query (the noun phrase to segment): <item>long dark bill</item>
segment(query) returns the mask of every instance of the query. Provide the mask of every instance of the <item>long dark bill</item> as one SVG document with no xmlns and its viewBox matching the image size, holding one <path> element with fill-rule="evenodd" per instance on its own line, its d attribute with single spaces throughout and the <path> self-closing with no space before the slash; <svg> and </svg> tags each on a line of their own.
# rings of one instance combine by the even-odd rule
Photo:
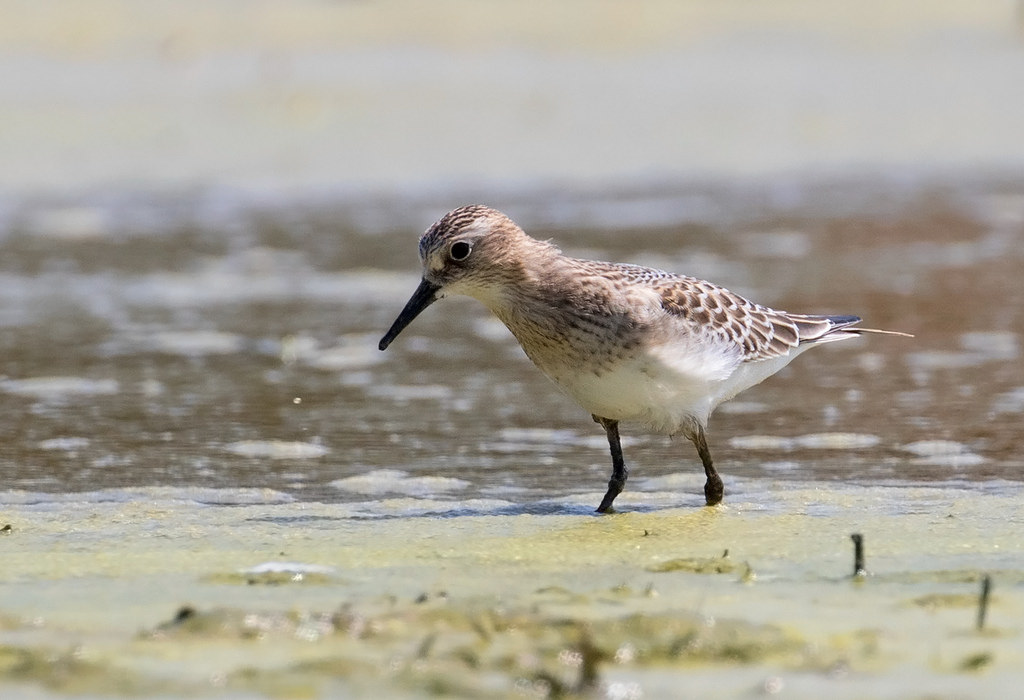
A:
<svg viewBox="0 0 1024 700">
<path fill-rule="evenodd" d="M 379 350 L 384 351 L 406 326 L 410 323 L 424 310 L 438 299 L 439 286 L 423 279 L 399 315 L 379 343 Z"/>
</svg>

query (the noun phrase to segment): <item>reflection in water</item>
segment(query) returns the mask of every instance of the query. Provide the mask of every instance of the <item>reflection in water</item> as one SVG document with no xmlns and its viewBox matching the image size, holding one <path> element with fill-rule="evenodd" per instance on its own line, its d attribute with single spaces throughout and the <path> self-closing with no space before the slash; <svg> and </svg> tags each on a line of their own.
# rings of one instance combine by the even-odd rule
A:
<svg viewBox="0 0 1024 700">
<path fill-rule="evenodd" d="M 395 512 L 422 510 L 422 499 L 481 510 L 590 502 L 608 474 L 606 446 L 599 428 L 531 366 L 509 334 L 472 300 L 455 300 L 426 312 L 391 358 L 376 351 L 376 341 L 415 285 L 418 267 L 408 209 L 393 223 L 351 228 L 343 222 L 363 219 L 355 203 L 261 211 L 235 210 L 231 221 L 164 218 L 148 229 L 89 226 L 86 234 L 68 235 L 76 221 L 118 221 L 102 210 L 37 206 L 9 219 L 0 244 L 0 333 L 5 489 L 49 493 L 154 487 L 213 489 L 265 488 L 303 500 L 388 502 Z M 758 480 L 967 481 L 1022 478 L 1017 426 L 1024 411 L 1024 379 L 1019 370 L 1024 290 L 1018 282 L 1024 250 L 1024 195 L 1004 186 L 924 189 L 874 210 L 863 186 L 848 196 L 821 185 L 795 199 L 815 206 L 752 205 L 736 191 L 700 192 L 713 205 L 693 208 L 676 223 L 637 228 L 628 224 L 629 201 L 606 225 L 585 214 L 588 200 L 497 202 L 535 234 L 576 255 L 646 264 L 703 277 L 780 308 L 812 313 L 859 313 L 867 325 L 911 331 L 917 339 L 871 338 L 813 352 L 716 414 L 711 426 L 729 489 L 758 493 Z M 636 487 L 622 496 L 627 504 L 686 503 L 700 477 L 687 445 L 629 430 Z M 451 204 L 419 205 L 422 229 Z M 594 225 L 576 230 L 565 210 Z"/>
</svg>

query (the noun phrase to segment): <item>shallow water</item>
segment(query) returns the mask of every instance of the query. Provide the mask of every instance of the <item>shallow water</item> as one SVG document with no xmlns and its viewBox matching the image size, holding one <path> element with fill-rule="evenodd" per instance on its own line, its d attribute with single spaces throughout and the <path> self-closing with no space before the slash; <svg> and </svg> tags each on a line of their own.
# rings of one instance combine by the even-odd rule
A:
<svg viewBox="0 0 1024 700">
<path fill-rule="evenodd" d="M 0 379 L 0 405 L 5 413 L 3 465 L 7 490 L 40 494 L 160 486 L 213 489 L 269 488 L 299 500 L 325 502 L 442 495 L 455 501 L 494 501 L 528 510 L 600 495 L 609 469 L 606 443 L 599 427 L 530 365 L 508 332 L 475 301 L 451 298 L 428 310 L 383 354 L 374 346 L 416 284 L 416 231 L 397 222 L 366 229 L 350 223 L 368 217 L 358 202 L 257 211 L 239 208 L 228 218 L 175 219 L 173 206 L 151 201 L 122 205 L 31 206 L 13 216 L 0 245 L 5 373 Z M 914 332 L 915 339 L 877 336 L 818 349 L 722 408 L 712 419 L 711 448 L 729 489 L 730 479 L 833 480 L 861 483 L 1020 480 L 1019 422 L 1024 411 L 1019 273 L 1024 247 L 1024 193 L 1006 184 L 925 187 L 875 207 L 865 184 L 848 196 L 837 187 L 807 186 L 793 205 L 783 206 L 727 188 L 661 195 L 668 202 L 699 196 L 706 204 L 672 225 L 632 227 L 612 223 L 576 230 L 553 224 L 552 210 L 576 210 L 587 221 L 585 196 L 505 206 L 536 236 L 553 239 L 571 254 L 646 264 L 712 279 L 765 304 L 803 312 L 858 313 L 868 326 Z M 692 446 L 626 426 L 623 431 L 633 477 L 619 504 L 639 507 L 645 494 L 664 491 L 665 504 L 696 504 L 700 489 L 664 481 L 698 475 Z M 124 222 L 70 235 L 71 221 L 118 219 Z M 714 215 L 741 198 L 746 209 L 727 218 Z M 422 220 L 429 223 L 441 210 L 421 202 Z M 837 215 L 820 214 L 821 201 L 834 201 Z M 147 217 L 162 224 L 145 229 L 135 223 Z"/>
</svg>

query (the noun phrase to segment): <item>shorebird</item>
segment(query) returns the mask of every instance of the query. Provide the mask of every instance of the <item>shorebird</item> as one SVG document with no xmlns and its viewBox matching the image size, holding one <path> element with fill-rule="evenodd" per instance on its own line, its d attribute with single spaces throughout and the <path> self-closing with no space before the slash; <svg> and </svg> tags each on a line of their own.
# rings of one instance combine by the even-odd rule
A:
<svg viewBox="0 0 1024 700">
<path fill-rule="evenodd" d="M 619 421 L 638 421 L 657 431 L 687 437 L 694 444 L 706 474 L 705 501 L 710 506 L 722 502 L 724 485 L 712 462 L 706 435 L 709 416 L 718 405 L 774 374 L 808 348 L 869 333 L 909 334 L 858 327 L 861 318 L 851 315 L 804 315 L 775 310 L 755 303 L 708 281 L 636 265 L 585 260 L 565 256 L 553 244 L 533 239 L 503 213 L 482 205 L 469 205 L 447 213 L 423 234 L 418 242 L 424 277 L 378 346 L 384 351 L 407 325 L 436 300 L 455 293 L 480 300 L 514 335 L 531 361 L 594 418 L 606 431 L 612 459 L 612 474 L 597 512 L 613 512 L 612 503 L 624 488 L 628 475 L 620 443 Z"/>
</svg>

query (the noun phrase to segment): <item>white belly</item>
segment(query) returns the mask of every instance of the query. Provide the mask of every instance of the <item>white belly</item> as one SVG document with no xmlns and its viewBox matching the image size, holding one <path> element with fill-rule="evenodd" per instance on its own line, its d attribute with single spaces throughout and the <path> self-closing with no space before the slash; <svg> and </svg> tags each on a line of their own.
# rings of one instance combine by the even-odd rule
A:
<svg viewBox="0 0 1024 700">
<path fill-rule="evenodd" d="M 685 352 L 677 345 L 652 348 L 599 373 L 583 367 L 541 368 L 586 410 L 594 415 L 615 420 L 643 422 L 659 432 L 676 433 L 683 426 L 694 421 L 706 427 L 708 417 L 718 404 L 773 374 L 795 357 L 796 353 L 762 362 L 742 364 L 738 353 L 727 347 L 703 347 Z"/>
<path fill-rule="evenodd" d="M 810 346 L 806 345 L 792 349 L 789 354 L 756 362 L 741 362 L 738 355 L 706 348 L 704 352 L 680 353 L 677 347 L 650 350 L 641 356 L 623 361 L 611 369 L 598 373 L 582 368 L 561 367 L 554 371 L 543 370 L 587 411 L 597 416 L 617 420 L 642 422 L 658 432 L 674 434 L 695 421 L 705 428 L 712 411 L 720 404 L 777 372 Z"/>
</svg>

